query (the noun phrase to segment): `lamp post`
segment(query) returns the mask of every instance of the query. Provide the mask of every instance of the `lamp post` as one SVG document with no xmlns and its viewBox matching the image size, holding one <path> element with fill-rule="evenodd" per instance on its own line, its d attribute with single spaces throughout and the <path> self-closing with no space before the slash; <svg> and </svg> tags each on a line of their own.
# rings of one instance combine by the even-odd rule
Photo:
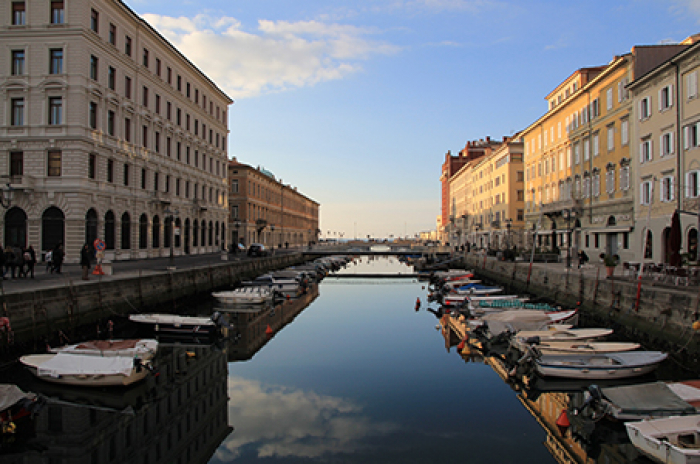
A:
<svg viewBox="0 0 700 464">
<path fill-rule="evenodd" d="M 512 246 L 511 239 L 511 235 L 512 219 L 508 218 L 505 220 L 507 232 L 507 248 L 509 248 Z"/>
<path fill-rule="evenodd" d="M 2 194 L 0 197 L 0 204 L 4 209 L 9 209 L 12 203 L 14 196 L 15 189 L 7 182 L 5 189 L 2 189 Z"/>
<path fill-rule="evenodd" d="M 167 207 L 164 212 L 169 217 L 170 221 L 170 244 L 169 263 L 168 270 L 175 270 L 174 261 L 174 232 L 175 218 L 179 215 L 179 211 L 177 209 L 173 210 Z"/>
</svg>

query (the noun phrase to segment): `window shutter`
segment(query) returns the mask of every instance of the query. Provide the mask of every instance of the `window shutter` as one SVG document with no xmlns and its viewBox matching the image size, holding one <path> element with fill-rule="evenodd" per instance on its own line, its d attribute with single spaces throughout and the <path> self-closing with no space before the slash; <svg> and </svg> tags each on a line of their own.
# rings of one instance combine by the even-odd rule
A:
<svg viewBox="0 0 700 464">
<path fill-rule="evenodd" d="M 668 150 L 669 154 L 671 154 L 675 153 L 675 135 L 672 131 L 670 134 L 669 132 L 669 145 Z"/>
<path fill-rule="evenodd" d="M 673 85 L 669 85 L 668 88 L 668 108 L 673 107 L 673 103 L 674 97 L 673 98 L 674 91 L 674 87 Z"/>
<path fill-rule="evenodd" d="M 662 111 L 664 109 L 663 104 L 663 98 L 664 88 L 663 88 L 659 90 L 658 95 L 658 106 L 659 111 Z"/>
<path fill-rule="evenodd" d="M 683 129 L 684 145 L 684 149 L 687 150 L 690 146 L 690 139 L 689 141 L 690 133 L 690 127 L 686 125 Z"/>
<path fill-rule="evenodd" d="M 642 142 L 639 147 L 640 159 L 640 164 L 644 163 L 644 148 L 645 142 Z"/>
</svg>

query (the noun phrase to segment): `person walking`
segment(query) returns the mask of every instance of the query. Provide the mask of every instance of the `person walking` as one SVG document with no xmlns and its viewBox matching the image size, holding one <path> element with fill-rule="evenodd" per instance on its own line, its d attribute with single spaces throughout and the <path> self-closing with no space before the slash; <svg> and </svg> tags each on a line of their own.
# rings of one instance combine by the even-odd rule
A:
<svg viewBox="0 0 700 464">
<path fill-rule="evenodd" d="M 46 271 L 52 273 L 53 273 L 53 267 L 52 250 L 49 250 L 45 255 L 44 260 L 45 258 L 46 266 Z"/>
<path fill-rule="evenodd" d="M 27 249 L 26 249 L 24 253 L 24 257 L 26 268 L 24 272 L 25 278 L 29 273 L 33 280 L 34 278 L 34 271 L 35 265 L 37 261 L 36 257 L 36 253 L 32 245 L 29 245 Z"/>
<path fill-rule="evenodd" d="M 89 246 L 86 242 L 81 250 L 80 257 L 80 263 L 82 270 L 82 280 L 89 280 L 88 275 L 91 263 L 91 255 Z"/>
<path fill-rule="evenodd" d="M 9 278 L 12 278 L 13 276 L 14 259 L 15 259 L 11 246 L 7 246 L 4 251 L 3 256 L 4 254 L 4 267 L 3 276 L 9 272 Z"/>
<path fill-rule="evenodd" d="M 63 264 L 64 256 L 63 244 L 60 241 L 55 247 L 52 252 L 53 269 L 57 274 L 61 274 L 62 262 Z"/>
</svg>

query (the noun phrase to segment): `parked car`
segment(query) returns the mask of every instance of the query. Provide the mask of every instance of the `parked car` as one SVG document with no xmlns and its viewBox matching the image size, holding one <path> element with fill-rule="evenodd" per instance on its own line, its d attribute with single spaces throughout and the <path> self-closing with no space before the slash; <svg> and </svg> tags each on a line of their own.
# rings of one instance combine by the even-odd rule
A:
<svg viewBox="0 0 700 464">
<path fill-rule="evenodd" d="M 268 251 L 266 247 L 262 244 L 256 243 L 252 243 L 248 249 L 248 256 L 257 257 L 267 256 L 268 255 Z"/>
</svg>

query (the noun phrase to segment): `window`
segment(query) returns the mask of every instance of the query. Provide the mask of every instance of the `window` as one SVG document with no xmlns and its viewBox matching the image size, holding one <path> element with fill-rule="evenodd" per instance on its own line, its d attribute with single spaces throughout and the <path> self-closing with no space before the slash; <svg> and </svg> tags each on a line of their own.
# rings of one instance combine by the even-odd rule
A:
<svg viewBox="0 0 700 464">
<path fill-rule="evenodd" d="M 166 105 L 166 118 L 169 120 L 171 120 L 172 107 L 171 102 L 167 102 Z"/>
<path fill-rule="evenodd" d="M 630 179 L 629 170 L 630 170 L 629 166 L 625 166 L 620 168 L 620 190 L 625 191 L 629 190 L 630 186 Z"/>
<path fill-rule="evenodd" d="M 696 98 L 698 94 L 698 81 L 697 77 L 698 77 L 697 71 L 695 71 L 690 73 L 686 76 L 687 98 L 690 99 Z"/>
<path fill-rule="evenodd" d="M 629 121 L 628 119 L 624 119 L 622 120 L 621 121 L 621 146 L 625 146 L 629 144 Z"/>
<path fill-rule="evenodd" d="M 614 89 L 610 88 L 606 90 L 606 108 L 608 111 L 612 110 L 613 106 L 613 90 Z"/>
<path fill-rule="evenodd" d="M 145 168 L 142 168 L 141 177 L 141 187 L 142 189 L 146 189 L 147 179 L 147 172 Z"/>
<path fill-rule="evenodd" d="M 125 118 L 124 123 L 124 137 L 127 142 L 131 142 L 131 122 L 130 118 Z"/>
<path fill-rule="evenodd" d="M 179 74 L 177 77 L 177 90 L 180 91 L 182 90 L 182 78 Z"/>
<path fill-rule="evenodd" d="M 24 153 L 20 151 L 14 151 L 10 153 L 10 176 L 20 176 L 24 175 Z"/>
<path fill-rule="evenodd" d="M 143 125 L 142 128 L 142 146 L 145 148 L 149 147 L 148 146 L 148 127 L 145 125 Z"/>
<path fill-rule="evenodd" d="M 650 97 L 645 97 L 640 100 L 639 105 L 639 116 L 640 120 L 648 119 L 651 115 L 651 101 Z"/>
<path fill-rule="evenodd" d="M 606 173 L 606 192 L 609 194 L 613 194 L 615 190 L 615 173 L 614 169 L 609 169 Z"/>
<path fill-rule="evenodd" d="M 659 111 L 664 111 L 670 108 L 673 104 L 672 99 L 673 101 L 673 89 L 672 85 L 669 85 L 659 90 Z"/>
<path fill-rule="evenodd" d="M 684 136 L 684 148 L 687 149 L 698 146 L 698 123 L 693 124 L 683 127 Z"/>
<path fill-rule="evenodd" d="M 49 74 L 62 74 L 63 54 L 63 49 L 50 49 L 50 65 Z"/>
<path fill-rule="evenodd" d="M 668 202 L 673 201 L 675 197 L 674 190 L 674 178 L 671 176 L 666 176 L 660 179 L 660 201 L 664 202 Z"/>
<path fill-rule="evenodd" d="M 132 40 L 129 36 L 125 36 L 125 53 L 127 56 L 131 56 L 132 54 Z"/>
<path fill-rule="evenodd" d="M 700 196 L 700 171 L 695 170 L 690 172 L 686 173 L 686 198 L 696 198 Z"/>
<path fill-rule="evenodd" d="M 127 76 L 125 76 L 125 87 L 124 91 L 126 99 L 127 98 L 131 98 L 131 78 Z"/>
<path fill-rule="evenodd" d="M 114 171 L 114 160 L 108 158 L 107 163 L 107 182 L 112 183 L 114 178 L 113 179 Z"/>
<path fill-rule="evenodd" d="M 114 91 L 116 86 L 115 82 L 116 80 L 116 70 L 115 68 L 110 66 L 109 68 L 108 66 L 108 88 Z"/>
<path fill-rule="evenodd" d="M 160 133 L 156 131 L 155 133 L 154 131 L 154 136 L 155 140 L 154 141 L 155 147 L 154 147 L 156 152 L 159 153 L 160 153 Z"/>
<path fill-rule="evenodd" d="M 111 110 L 108 111 L 107 124 L 107 129 L 108 135 L 113 136 L 115 135 L 115 112 Z"/>
<path fill-rule="evenodd" d="M 148 107 L 148 88 L 145 86 L 143 86 L 142 93 L 142 102 L 143 106 Z"/>
<path fill-rule="evenodd" d="M 599 134 L 597 133 L 596 132 L 593 136 L 592 142 L 592 146 L 593 154 L 594 157 L 599 155 Z"/>
<path fill-rule="evenodd" d="M 130 168 L 129 164 L 124 164 L 123 169 L 123 184 L 124 186 L 128 186 L 129 184 L 129 178 Z"/>
<path fill-rule="evenodd" d="M 154 188 L 153 186 L 154 191 L 159 191 L 159 173 L 155 172 L 154 175 Z"/>
<path fill-rule="evenodd" d="M 652 142 L 649 137 L 641 142 L 640 147 L 640 163 L 643 163 L 651 161 L 653 156 L 652 147 Z"/>
<path fill-rule="evenodd" d="M 91 180 L 96 178 L 96 154 L 90 154 L 89 156 L 88 171 L 88 176 Z"/>
<path fill-rule="evenodd" d="M 26 18 L 25 1 L 18 1 L 16 2 L 12 2 L 12 25 L 26 25 Z"/>
<path fill-rule="evenodd" d="M 11 101 L 11 122 L 10 120 L 12 126 L 24 126 L 24 98 L 12 98 Z"/>
<path fill-rule="evenodd" d="M 589 198 L 591 195 L 591 180 L 590 176 L 586 176 L 584 179 L 583 184 L 583 198 Z"/>
<path fill-rule="evenodd" d="M 58 125 L 62 124 L 62 97 L 49 97 L 49 125 Z"/>
<path fill-rule="evenodd" d="M 24 50 L 12 50 L 12 64 L 11 75 L 23 75 L 25 66 L 25 54 Z"/>
<path fill-rule="evenodd" d="M 674 136 L 673 132 L 667 132 L 662 134 L 660 138 L 660 156 L 666 156 L 674 153 Z"/>
<path fill-rule="evenodd" d="M 593 175 L 593 183 L 592 187 L 593 191 L 592 193 L 594 195 L 592 196 L 597 198 L 600 197 L 600 175 L 601 174 L 597 173 Z"/>
<path fill-rule="evenodd" d="M 167 83 L 171 85 L 172 85 L 172 69 L 169 67 L 167 67 Z"/>
<path fill-rule="evenodd" d="M 49 169 L 46 174 L 50 177 L 61 177 L 61 150 L 49 150 L 48 157 L 48 161 L 47 165 Z"/>
<path fill-rule="evenodd" d="M 524 210 L 520 209 L 517 210 L 517 215 L 516 220 L 519 221 L 523 221 L 524 219 Z"/>
<path fill-rule="evenodd" d="M 109 36 L 108 40 L 111 45 L 116 46 L 116 40 L 117 30 L 115 25 L 110 23 L 109 32 Z"/>
<path fill-rule="evenodd" d="M 99 61 L 98 58 L 93 55 L 91 55 L 90 62 L 90 77 L 93 81 L 98 79 L 98 65 Z"/>
<path fill-rule="evenodd" d="M 99 32 L 99 12 L 98 12 L 94 9 L 92 9 L 91 12 L 91 30 L 97 33 Z"/>
<path fill-rule="evenodd" d="M 615 132 L 614 125 L 611 125 L 607 127 L 607 148 L 608 152 L 610 152 L 614 151 L 615 146 L 614 145 L 614 136 Z"/>
<path fill-rule="evenodd" d="M 574 164 L 579 164 L 580 162 L 580 144 L 578 143 L 577 142 L 574 146 Z"/>
<path fill-rule="evenodd" d="M 161 100 L 160 95 L 156 94 L 155 97 L 155 112 L 158 114 L 160 114 L 160 102 Z"/>
<path fill-rule="evenodd" d="M 651 203 L 652 187 L 652 181 L 643 181 L 640 186 L 640 205 L 648 205 Z"/>
<path fill-rule="evenodd" d="M 158 58 L 157 57 L 155 61 L 156 65 L 156 73 L 159 78 L 161 75 L 161 60 Z"/>
<path fill-rule="evenodd" d="M 148 50 L 144 48 L 143 51 L 143 58 L 142 63 L 144 67 L 148 68 L 149 64 L 149 52 Z"/>
<path fill-rule="evenodd" d="M 89 102 L 89 122 L 90 128 L 95 129 L 97 129 L 97 103 L 93 102 Z"/>
<path fill-rule="evenodd" d="M 590 157 L 590 139 L 586 137 L 583 141 L 583 159 L 584 161 L 588 161 Z"/>
<path fill-rule="evenodd" d="M 190 98 L 191 92 L 191 86 L 189 82 L 187 82 L 186 85 L 186 97 Z"/>
<path fill-rule="evenodd" d="M 64 24 L 64 2 L 62 1 L 51 1 L 50 8 L 51 15 L 50 20 L 51 24 Z"/>
</svg>

